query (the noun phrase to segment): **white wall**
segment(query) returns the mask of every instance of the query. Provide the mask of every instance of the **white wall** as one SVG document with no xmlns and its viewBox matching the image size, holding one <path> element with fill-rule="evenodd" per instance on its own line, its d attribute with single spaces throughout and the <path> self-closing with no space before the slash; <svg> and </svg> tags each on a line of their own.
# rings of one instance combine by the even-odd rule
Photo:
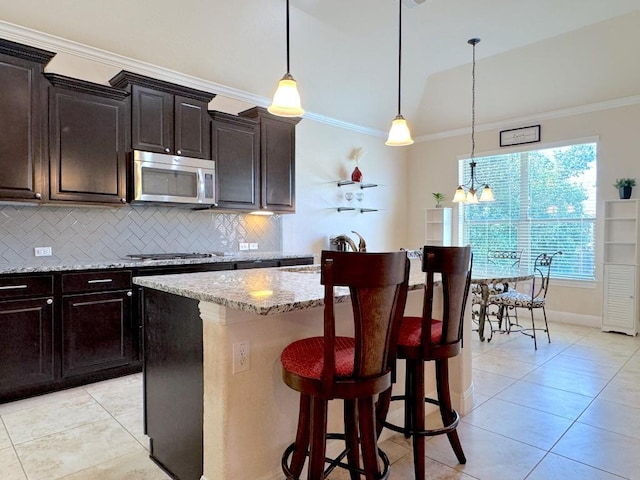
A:
<svg viewBox="0 0 640 480">
<path fill-rule="evenodd" d="M 357 237 L 350 231 L 355 230 L 366 238 L 368 251 L 391 250 L 406 246 L 406 160 L 409 150 L 405 147 L 388 147 L 384 145 L 384 139 L 361 134 L 310 121 L 302 121 L 297 126 L 296 191 L 296 215 L 283 216 L 283 247 L 285 251 L 299 252 L 311 250 L 316 253 L 328 246 L 328 235 L 346 233 L 357 242 Z M 366 153 L 359 163 L 359 167 L 363 174 L 363 182 L 379 183 L 378 187 L 360 190 L 355 186 L 337 187 L 337 181 L 348 179 L 356 164 L 349 157 L 351 150 L 361 146 Z M 371 213 L 337 212 L 336 207 L 349 204 L 343 197 L 346 191 L 364 193 L 363 202 L 357 202 L 354 198 L 350 203 L 355 207 L 377 208 L 381 211 Z"/>
<path fill-rule="evenodd" d="M 559 118 L 531 122 L 541 124 L 542 142 L 527 147 L 540 148 L 547 144 L 588 137 L 598 136 L 597 197 L 598 202 L 597 239 L 596 247 L 597 281 L 595 285 L 580 288 L 557 285 L 550 290 L 548 301 L 550 310 L 600 316 L 602 288 L 601 280 L 602 238 L 601 212 L 603 199 L 618 199 L 618 191 L 612 186 L 615 179 L 621 177 L 631 177 L 640 178 L 640 164 L 638 160 L 640 141 L 638 130 L 640 123 L 640 104 L 626 106 Z M 457 183 L 457 156 L 469 154 L 470 144 L 469 134 L 420 143 L 412 146 L 408 167 L 409 171 L 408 232 L 408 242 L 415 245 L 421 243 L 424 233 L 421 222 L 424 208 L 433 206 L 432 192 L 438 191 L 446 193 L 450 202 Z M 499 128 L 476 133 L 476 155 L 481 156 L 499 151 L 507 152 L 514 150 L 499 147 Z M 635 188 L 631 198 L 640 198 L 640 189 Z M 448 206 L 454 206 L 453 217 L 457 219 L 457 205 L 446 202 Z M 457 239 L 457 224 L 454 219 L 454 239 Z"/>
</svg>

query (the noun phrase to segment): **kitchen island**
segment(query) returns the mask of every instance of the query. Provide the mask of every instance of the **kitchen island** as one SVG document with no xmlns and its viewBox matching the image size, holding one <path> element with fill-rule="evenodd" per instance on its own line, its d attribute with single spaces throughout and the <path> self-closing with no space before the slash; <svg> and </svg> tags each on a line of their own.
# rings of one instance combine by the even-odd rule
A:
<svg viewBox="0 0 640 480">
<path fill-rule="evenodd" d="M 281 479 L 280 456 L 295 435 L 299 396 L 281 381 L 280 353 L 287 344 L 300 338 L 321 335 L 323 326 L 323 288 L 320 283 L 319 265 L 239 271 L 224 271 L 134 278 L 134 283 L 144 287 L 145 323 L 145 427 L 151 439 L 151 457 L 180 480 L 207 480 L 230 479 Z M 468 348 L 451 363 L 451 389 L 454 403 L 461 414 L 468 412 L 474 402 L 471 375 L 471 352 Z M 419 260 L 412 260 L 409 293 L 406 312 L 420 314 L 424 279 Z M 346 288 L 338 294 L 336 310 L 338 335 L 351 335 L 349 294 Z M 341 404 L 333 401 L 329 415 L 329 431 L 339 431 L 342 425 Z M 248 345 L 248 362 L 234 362 L 234 343 Z M 393 422 L 402 418 L 401 405 L 394 405 L 388 416 Z M 470 345 L 469 304 L 465 329 L 466 345 Z M 341 446 L 328 443 L 328 455 Z M 398 379 L 403 379 L 403 365 L 400 361 Z M 434 391 L 433 383 L 428 383 L 427 391 Z M 403 389 L 401 381 L 394 388 Z"/>
</svg>

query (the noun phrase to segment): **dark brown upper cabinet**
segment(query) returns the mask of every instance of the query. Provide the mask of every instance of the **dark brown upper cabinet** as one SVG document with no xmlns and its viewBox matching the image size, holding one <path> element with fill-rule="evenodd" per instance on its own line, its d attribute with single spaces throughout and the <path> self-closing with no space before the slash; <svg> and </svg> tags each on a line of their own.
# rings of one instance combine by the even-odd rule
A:
<svg viewBox="0 0 640 480">
<path fill-rule="evenodd" d="M 46 199 L 46 170 L 43 166 L 46 149 L 46 83 L 42 76 L 43 68 L 53 57 L 55 53 L 0 39 L 0 172 L 0 198 L 14 200 L 38 200 Z"/>
<path fill-rule="evenodd" d="M 259 208 L 260 196 L 259 182 L 260 176 L 260 135 L 259 122 L 252 119 L 215 111 L 211 111 L 212 125 L 212 158 L 215 162 L 216 168 L 216 181 L 217 203 L 218 207 L 223 208 L 254 211 Z"/>
<path fill-rule="evenodd" d="M 49 122 L 50 200 L 61 201 L 115 203 L 126 204 L 126 173 L 127 91 L 54 74 L 44 74 L 51 84 L 49 95 Z"/>
<path fill-rule="evenodd" d="M 210 120 L 207 109 L 208 103 L 216 96 L 214 94 L 170 83 L 126 71 L 121 71 L 109 81 L 112 86 L 125 89 L 131 93 L 131 149 L 178 155 L 197 158 L 211 159 L 210 133 L 209 128 Z"/>
<path fill-rule="evenodd" d="M 301 118 L 284 118 L 271 115 L 265 108 L 259 107 L 254 108 L 241 112 L 239 116 L 258 120 L 260 127 L 260 203 L 259 208 L 273 212 L 282 213 L 295 213 L 295 127 Z"/>
</svg>

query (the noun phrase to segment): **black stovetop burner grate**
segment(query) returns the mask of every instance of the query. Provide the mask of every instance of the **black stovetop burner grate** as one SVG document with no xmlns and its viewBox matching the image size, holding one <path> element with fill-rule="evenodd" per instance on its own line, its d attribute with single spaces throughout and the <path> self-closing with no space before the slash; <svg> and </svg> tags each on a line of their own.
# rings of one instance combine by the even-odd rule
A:
<svg viewBox="0 0 640 480">
<path fill-rule="evenodd" d="M 126 256 L 131 259 L 142 260 L 159 260 L 182 259 L 190 259 L 205 258 L 209 258 L 214 255 L 210 253 L 164 253 L 146 254 L 143 253 L 139 254 L 131 254 Z"/>
</svg>

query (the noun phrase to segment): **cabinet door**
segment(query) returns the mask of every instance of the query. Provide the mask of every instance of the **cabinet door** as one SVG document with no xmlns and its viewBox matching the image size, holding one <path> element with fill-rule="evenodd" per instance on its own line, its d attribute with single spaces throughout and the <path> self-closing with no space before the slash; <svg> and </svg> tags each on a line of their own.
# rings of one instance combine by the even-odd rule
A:
<svg viewBox="0 0 640 480">
<path fill-rule="evenodd" d="M 295 125 L 266 118 L 261 118 L 261 203 L 263 208 L 276 212 L 295 212 Z"/>
<path fill-rule="evenodd" d="M 173 95 L 145 87 L 133 86 L 132 90 L 131 107 L 132 135 L 132 148 L 147 151 L 163 153 L 174 153 L 174 114 L 173 110 L 174 102 Z"/>
<path fill-rule="evenodd" d="M 42 83 L 40 76 L 42 70 L 41 66 L 28 61 L 0 54 L 0 173 L 0 198 L 13 199 L 40 199 L 47 195 L 43 190 L 44 183 L 42 165 L 43 147 L 45 143 L 44 112 L 46 112 L 46 98 L 41 87 Z"/>
<path fill-rule="evenodd" d="M 62 296 L 62 376 L 65 378 L 129 364 L 132 359 L 131 308 L 131 291 L 116 291 L 112 292 L 78 295 Z"/>
<path fill-rule="evenodd" d="M 611 331 L 635 335 L 638 331 L 638 321 L 637 317 L 638 313 L 637 284 L 637 267 L 632 265 L 605 265 L 604 272 L 603 322 L 602 327 L 602 331 Z"/>
<path fill-rule="evenodd" d="M 67 200 L 87 202 L 126 203 L 126 164 L 125 153 L 126 111 L 124 101 L 117 100 L 55 88 L 51 88 L 50 97 L 50 198 L 56 200 Z"/>
<path fill-rule="evenodd" d="M 175 132 L 175 149 L 174 153 L 178 155 L 196 158 L 211 159 L 211 145 L 209 133 L 209 116 L 207 110 L 207 103 L 180 96 L 175 96 L 175 116 L 174 120 Z"/>
<path fill-rule="evenodd" d="M 38 298 L 36 299 L 0 302 L 0 369 L 0 399 L 5 394 L 9 394 L 19 388 L 46 383 L 54 381 L 53 305 L 50 298 Z"/>
<path fill-rule="evenodd" d="M 235 123 L 218 120 L 213 120 L 212 125 L 212 143 L 213 153 L 212 157 L 215 162 L 216 176 L 217 203 L 219 207 L 236 209 L 253 210 L 259 208 L 259 128 L 255 122 L 245 123 Z"/>
</svg>

